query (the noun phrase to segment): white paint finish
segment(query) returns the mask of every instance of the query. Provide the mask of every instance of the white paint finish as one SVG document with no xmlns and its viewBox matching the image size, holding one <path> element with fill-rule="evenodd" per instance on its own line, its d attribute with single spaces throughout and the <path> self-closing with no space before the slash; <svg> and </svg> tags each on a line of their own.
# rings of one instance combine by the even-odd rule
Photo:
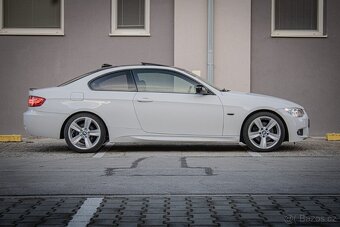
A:
<svg viewBox="0 0 340 227">
<path fill-rule="evenodd" d="M 253 112 L 259 110 L 267 110 L 277 113 L 286 123 L 289 133 L 289 141 L 293 142 L 305 139 L 308 135 L 308 114 L 296 119 L 283 109 L 290 107 L 303 108 L 295 103 L 286 100 L 268 96 L 237 92 L 221 92 L 195 76 L 175 68 L 160 66 L 138 66 L 124 66 L 106 69 L 83 78 L 63 87 L 49 88 L 30 91 L 30 95 L 43 97 L 47 99 L 42 107 L 31 107 L 24 115 L 24 123 L 28 132 L 37 136 L 59 138 L 62 124 L 72 114 L 85 111 L 98 115 L 107 126 L 111 143 L 125 137 L 152 140 L 177 141 L 235 141 L 239 139 L 242 125 L 246 117 Z M 198 82 L 211 91 L 214 95 L 168 93 L 136 92 L 96 91 L 91 91 L 87 85 L 89 80 L 110 72 L 120 71 L 127 69 L 156 69 L 173 71 Z M 85 101 L 70 101 L 69 97 L 72 92 L 83 92 L 85 96 Z M 297 137 L 296 130 L 304 128 L 304 135 Z M 143 103 L 137 100 L 144 100 Z M 40 127 L 44 125 L 49 127 Z"/>
<path fill-rule="evenodd" d="M 73 101 L 80 101 L 84 100 L 84 93 L 80 92 L 75 92 L 71 93 L 70 99 Z"/>
<path fill-rule="evenodd" d="M 308 115 L 305 113 L 304 117 L 295 118 L 290 115 L 285 111 L 283 106 L 288 106 L 302 108 L 301 106 L 295 103 L 282 99 L 269 96 L 262 95 L 250 93 L 236 92 L 232 91 L 232 92 L 221 93 L 223 97 L 221 98 L 224 108 L 225 115 L 224 128 L 224 135 L 240 135 L 242 124 L 245 118 L 251 113 L 260 110 L 268 110 L 277 113 L 285 122 L 287 126 L 289 134 L 289 141 L 292 142 L 300 141 L 307 138 L 309 133 L 308 122 Z M 305 134 L 302 136 L 298 136 L 296 133 L 297 130 L 303 128 Z M 229 116 L 228 113 L 234 113 L 234 116 Z"/>
<path fill-rule="evenodd" d="M 150 0 L 145 0 L 145 17 L 144 19 L 145 25 L 144 29 L 118 29 L 117 26 L 117 9 L 118 11 L 117 4 L 118 6 L 117 0 L 111 0 L 111 31 L 110 36 L 150 36 Z"/>
<path fill-rule="evenodd" d="M 68 223 L 67 227 L 86 227 L 93 215 L 96 211 L 103 199 L 104 198 L 87 198 L 76 214 L 73 216 L 72 220 Z"/>
<path fill-rule="evenodd" d="M 215 84 L 221 87 L 234 90 L 248 92 L 250 91 L 250 66 L 251 50 L 250 46 L 251 40 L 251 1 L 247 0 L 215 0 L 215 56 Z"/>
<path fill-rule="evenodd" d="M 184 68 L 190 70 L 197 70 L 201 71 L 201 76 L 206 79 L 207 67 L 207 0 L 175 0 L 174 21 L 174 65 L 177 67 Z"/>
<path fill-rule="evenodd" d="M 40 111 L 38 110 L 40 109 L 36 108 L 34 109 L 30 109 L 24 113 L 23 117 L 24 127 L 27 133 L 31 135 L 41 136 L 51 138 L 59 138 L 60 136 L 60 131 L 63 124 L 63 123 L 68 116 L 67 114 L 53 113 L 49 113 L 44 111 Z"/>
<path fill-rule="evenodd" d="M 204 135 L 209 136 L 222 136 L 223 124 L 223 110 L 221 102 L 218 96 L 214 95 L 182 94 L 138 92 L 134 100 L 134 104 L 137 115 L 142 128 L 145 132 L 154 133 L 189 135 L 195 135 L 200 136 Z M 139 99 L 145 99 L 152 100 L 152 102 L 140 102 Z"/>
<path fill-rule="evenodd" d="M 61 28 L 4 28 L 3 15 L 3 0 L 0 0 L 0 35 L 41 35 L 39 36 L 52 35 L 60 36 L 64 35 L 64 0 L 59 0 L 61 1 L 60 24 Z"/>
</svg>

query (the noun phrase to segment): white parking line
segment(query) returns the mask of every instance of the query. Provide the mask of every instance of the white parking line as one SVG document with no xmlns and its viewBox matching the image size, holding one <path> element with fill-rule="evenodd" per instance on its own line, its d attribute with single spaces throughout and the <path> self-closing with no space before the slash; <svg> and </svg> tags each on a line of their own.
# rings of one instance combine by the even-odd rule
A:
<svg viewBox="0 0 340 227">
<path fill-rule="evenodd" d="M 92 158 L 101 158 L 105 155 L 105 151 L 100 151 L 102 152 L 98 152 L 92 156 L 94 157 Z"/>
<path fill-rule="evenodd" d="M 253 157 L 262 157 L 262 155 L 260 153 L 251 151 L 246 151 Z"/>
<path fill-rule="evenodd" d="M 76 214 L 73 216 L 72 220 L 68 223 L 67 227 L 86 227 L 88 223 L 89 225 L 90 220 L 96 211 L 103 199 L 104 198 L 87 198 Z"/>
</svg>

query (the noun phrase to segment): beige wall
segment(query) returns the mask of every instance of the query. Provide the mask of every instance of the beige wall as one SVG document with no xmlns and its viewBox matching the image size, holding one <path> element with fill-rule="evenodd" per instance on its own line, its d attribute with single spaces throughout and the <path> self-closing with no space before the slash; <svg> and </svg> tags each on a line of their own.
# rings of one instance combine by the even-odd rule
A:
<svg viewBox="0 0 340 227">
<path fill-rule="evenodd" d="M 214 9 L 215 13 L 214 24 L 214 57 L 215 61 L 214 66 L 214 84 L 220 87 L 224 87 L 228 89 L 243 91 L 250 91 L 250 64 L 251 18 L 251 1 L 247 0 L 214 0 L 215 5 Z M 174 55 L 174 62 L 175 66 L 185 68 L 189 70 L 200 70 L 202 77 L 206 78 L 207 70 L 207 0 L 175 0 Z"/>
<path fill-rule="evenodd" d="M 207 0 L 175 0 L 174 21 L 174 65 L 183 68 L 190 70 L 197 70 L 201 71 L 201 76 L 206 78 L 207 66 Z"/>
<path fill-rule="evenodd" d="M 215 0 L 215 32 L 214 36 L 215 46 L 214 50 L 215 52 L 214 56 L 215 60 L 215 85 L 229 89 L 248 92 L 250 91 L 250 62 L 251 24 L 251 1 L 247 0 Z"/>
</svg>

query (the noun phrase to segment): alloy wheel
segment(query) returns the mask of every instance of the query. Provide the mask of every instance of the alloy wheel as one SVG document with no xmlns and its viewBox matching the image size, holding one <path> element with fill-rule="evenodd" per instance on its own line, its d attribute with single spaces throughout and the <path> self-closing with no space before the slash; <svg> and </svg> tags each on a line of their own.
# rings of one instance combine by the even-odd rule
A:
<svg viewBox="0 0 340 227">
<path fill-rule="evenodd" d="M 251 143 L 256 147 L 264 150 L 269 149 L 273 147 L 280 141 L 281 135 L 281 129 L 279 124 L 276 120 L 271 117 L 267 116 L 261 116 L 256 118 L 250 123 L 250 124 L 248 128 L 248 137 Z"/>
<path fill-rule="evenodd" d="M 80 117 L 73 120 L 68 129 L 68 135 L 69 139 L 73 146 L 74 146 L 79 149 L 84 150 L 88 150 L 96 146 L 99 141 L 101 137 L 101 130 L 99 124 L 93 119 L 89 117 Z"/>
</svg>

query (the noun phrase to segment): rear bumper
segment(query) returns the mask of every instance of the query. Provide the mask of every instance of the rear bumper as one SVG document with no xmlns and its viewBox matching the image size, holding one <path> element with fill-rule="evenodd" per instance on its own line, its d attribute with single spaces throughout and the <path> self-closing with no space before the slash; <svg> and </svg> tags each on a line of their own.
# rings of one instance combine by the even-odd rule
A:
<svg viewBox="0 0 340 227">
<path fill-rule="evenodd" d="M 51 138 L 55 138 L 59 139 L 60 137 L 60 131 L 62 126 L 64 122 L 68 115 L 62 114 L 50 113 L 42 112 L 31 109 L 30 109 L 23 114 L 24 126 L 27 133 L 34 136 L 38 136 Z"/>
</svg>

